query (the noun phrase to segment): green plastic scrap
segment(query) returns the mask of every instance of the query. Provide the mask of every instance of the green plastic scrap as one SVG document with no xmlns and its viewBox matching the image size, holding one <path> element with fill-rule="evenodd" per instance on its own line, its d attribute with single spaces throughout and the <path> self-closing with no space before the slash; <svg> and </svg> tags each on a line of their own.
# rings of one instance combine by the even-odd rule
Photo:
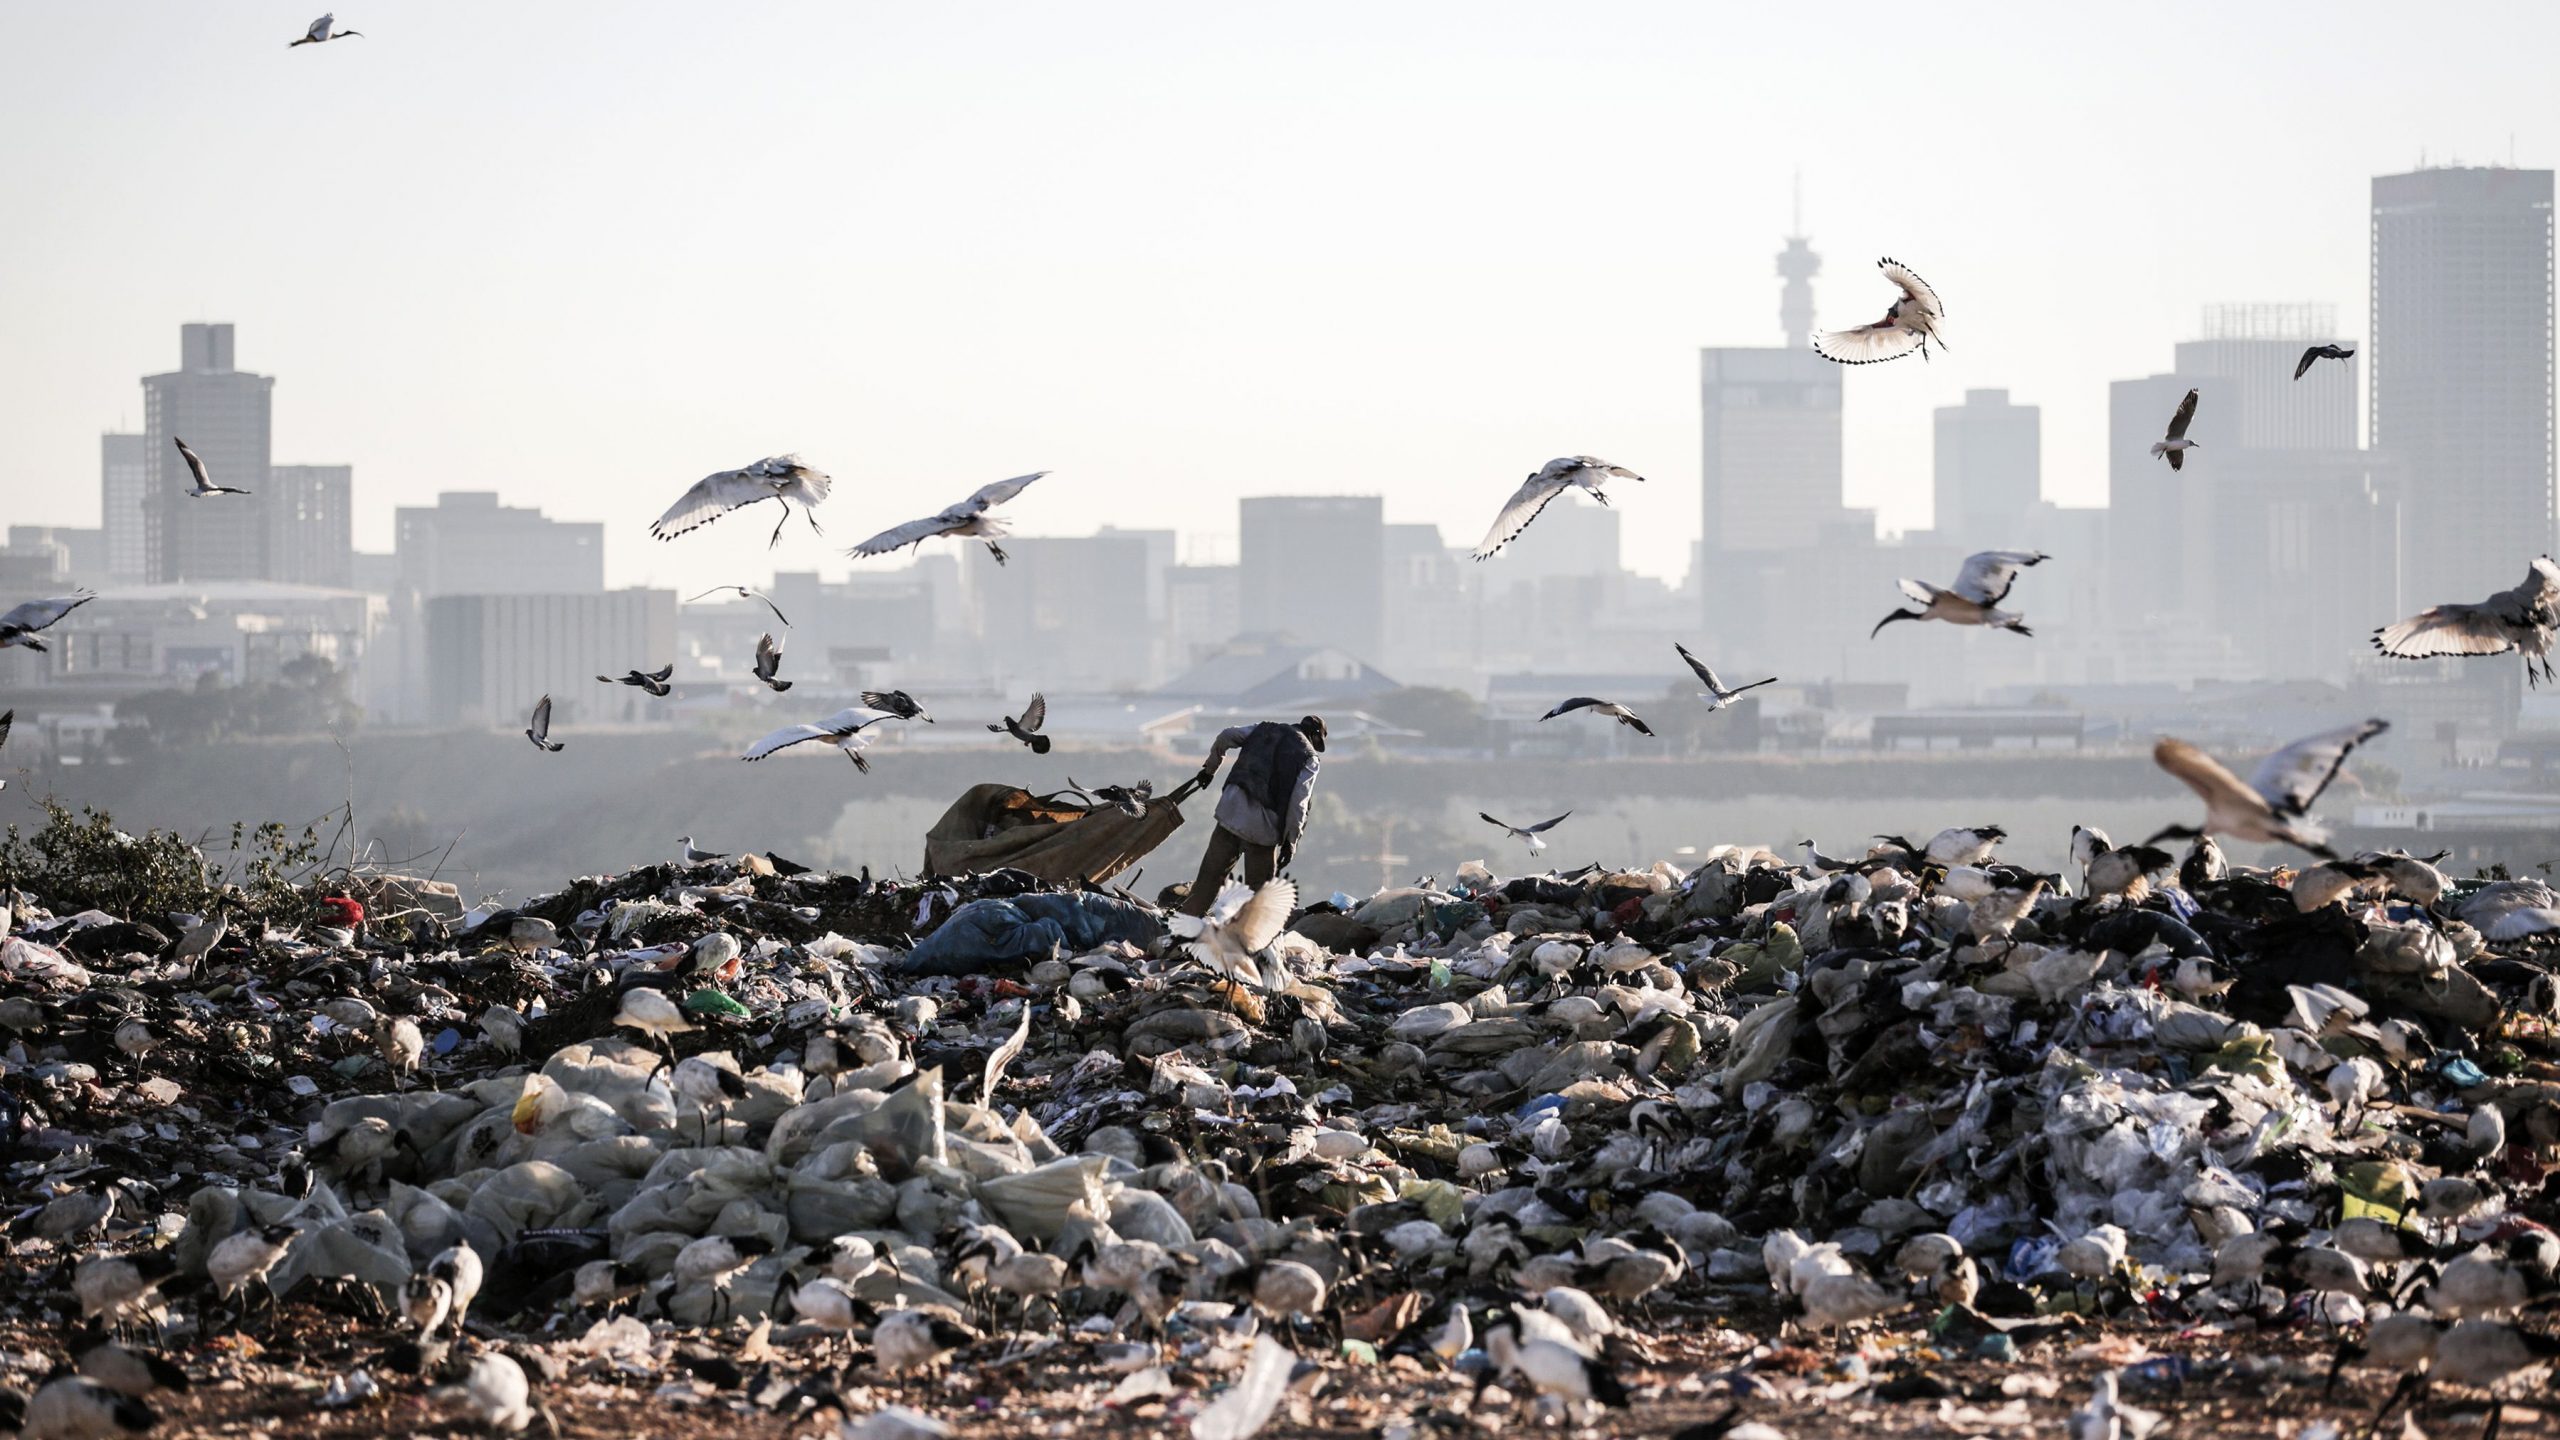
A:
<svg viewBox="0 0 2560 1440">
<path fill-rule="evenodd" d="M 715 989 L 703 988 L 692 992 L 684 999 L 684 1008 L 695 1013 L 744 1018 L 750 1014 L 749 1009 L 733 998 Z"/>
<path fill-rule="evenodd" d="M 1455 1226 L 1463 1217 L 1467 1192 L 1451 1182 L 1440 1180 L 1405 1180 L 1398 1191 L 1397 1199 L 1419 1201 L 1426 1218 L 1445 1229 Z"/>
</svg>

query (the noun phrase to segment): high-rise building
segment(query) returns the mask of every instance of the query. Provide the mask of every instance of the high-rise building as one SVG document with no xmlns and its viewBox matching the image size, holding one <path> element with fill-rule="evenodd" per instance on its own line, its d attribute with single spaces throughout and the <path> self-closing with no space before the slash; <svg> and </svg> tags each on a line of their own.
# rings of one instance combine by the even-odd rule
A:
<svg viewBox="0 0 2560 1440">
<path fill-rule="evenodd" d="M 1381 652 L 1383 634 L 1384 527 L 1381 499 L 1375 496 L 1251 497 L 1240 501 L 1239 564 L 1241 627 L 1244 631 L 1284 634 L 1307 644 L 1337 649 L 1369 662 Z"/>
<path fill-rule="evenodd" d="M 1963 405 L 1935 410 L 1934 495 L 1936 532 L 1958 544 L 2003 549 L 2018 543 L 2027 516 L 2040 499 L 2040 408 L 2012 403 L 2006 389 L 1968 389 Z"/>
<path fill-rule="evenodd" d="M 101 436 L 101 522 L 106 552 L 107 576 L 118 581 L 141 582 L 149 577 L 149 561 L 146 535 L 151 476 L 146 457 L 149 441 L 146 435 L 109 433 Z"/>
<path fill-rule="evenodd" d="M 982 546 L 969 546 L 962 561 L 977 608 L 985 653 L 1001 675 L 1023 677 L 1058 691 L 1139 692 L 1154 684 L 1154 630 L 1149 621 L 1150 539 L 1138 533 L 1083 537 L 1018 537 L 1005 541 L 1011 563 L 999 566 Z"/>
<path fill-rule="evenodd" d="M 2495 577 L 2554 546 L 2554 181 L 2550 171 L 2461 166 L 2374 177 L 2372 182 L 2370 346 L 2362 362 L 2370 384 L 2370 445 L 2388 463 L 2405 499 L 2402 550 L 2403 595 L 2417 605 L 2476 598 Z"/>
<path fill-rule="evenodd" d="M 1164 627 L 1169 668 L 1174 674 L 1194 667 L 1241 632 L 1240 580 L 1237 565 L 1177 565 L 1166 571 L 1166 618 Z"/>
<path fill-rule="evenodd" d="M 1567 514 L 1561 499 L 1495 563 L 1479 566 L 1467 558 L 1469 551 L 1450 547 L 1435 524 L 1388 524 L 1384 529 L 1386 628 L 1379 664 L 1407 684 L 1477 690 L 1480 683 L 1480 587 L 1498 578 L 1486 572 L 1508 570 L 1520 557 L 1522 543 L 1539 536 L 1547 523 Z M 1606 541 L 1610 565 L 1616 564 L 1616 532 L 1612 523 Z M 1569 537 L 1565 549 L 1568 555 L 1590 543 Z M 1600 511 L 1611 523 L 1616 512 Z"/>
<path fill-rule="evenodd" d="M 1727 552 L 1805 548 L 1842 515 L 1842 368 L 1806 348 L 1709 348 L 1702 351 L 1704 538 L 1709 549 Z"/>
<path fill-rule="evenodd" d="M 2108 450 L 2110 579 L 2116 623 L 2127 629 L 2154 628 L 2153 621 L 2214 625 L 2219 597 L 2212 488 L 2218 481 L 2219 451 L 2207 427 L 2202 397 L 2193 431 L 2201 443 L 2177 471 L 2150 453 L 2188 389 L 2204 390 L 2211 377 L 2172 373 L 2111 382 Z"/>
<path fill-rule="evenodd" d="M 534 508 L 503 506 L 491 492 L 444 492 L 435 507 L 400 507 L 395 514 L 395 541 L 401 585 L 423 599 L 448 594 L 595 594 L 604 590 L 602 524 L 551 520 Z"/>
<path fill-rule="evenodd" d="M 2313 345 L 2355 342 L 2337 331 L 2333 306 L 2313 303 L 2256 303 L 2207 306 L 2200 338 L 2175 345 L 2175 372 L 2206 379 L 2195 435 L 2202 440 L 2210 417 L 2213 448 L 2267 451 L 2350 450 L 2356 448 L 2356 391 L 2352 367 L 2362 360 L 2318 362 L 2297 381 L 2292 376 L 2303 349 Z"/>
<path fill-rule="evenodd" d="M 286 583 L 350 589 L 353 577 L 351 467 L 346 465 L 272 465 L 269 472 L 267 502 L 269 579 Z"/>
<path fill-rule="evenodd" d="M 676 595 L 672 590 L 629 589 L 607 593 L 556 594 L 443 595 L 425 602 L 426 718 L 436 725 L 504 728 L 520 725 L 543 693 L 554 696 L 555 719 L 561 724 L 632 723 L 660 718 L 663 705 L 635 688 L 597 683 L 595 675 L 654 668 L 674 658 Z"/>
<path fill-rule="evenodd" d="M 182 326 L 182 364 L 178 371 L 145 377 L 145 565 L 150 581 L 260 580 L 267 576 L 267 490 L 271 448 L 272 378 L 235 370 L 232 324 L 187 324 Z M 190 497 L 191 475 L 174 442 L 181 438 L 204 461 L 213 483 L 247 489 L 250 494 Z"/>
</svg>

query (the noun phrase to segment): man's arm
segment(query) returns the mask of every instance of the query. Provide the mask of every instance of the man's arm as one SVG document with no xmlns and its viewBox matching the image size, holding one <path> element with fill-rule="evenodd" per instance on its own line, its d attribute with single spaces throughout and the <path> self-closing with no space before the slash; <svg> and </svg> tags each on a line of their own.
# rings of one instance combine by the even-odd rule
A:
<svg viewBox="0 0 2560 1440">
<path fill-rule="evenodd" d="M 1197 776 L 1197 783 L 1204 788 L 1215 776 L 1217 768 L 1228 751 L 1243 744 L 1251 735 L 1251 726 L 1238 726 L 1229 728 L 1219 733 Z"/>
<path fill-rule="evenodd" d="M 1296 842 L 1302 835 L 1308 819 L 1318 766 L 1310 763 L 1299 775 L 1283 813 L 1278 817 L 1280 834 L 1278 850 L 1278 867 L 1285 870 L 1294 855 Z"/>
</svg>

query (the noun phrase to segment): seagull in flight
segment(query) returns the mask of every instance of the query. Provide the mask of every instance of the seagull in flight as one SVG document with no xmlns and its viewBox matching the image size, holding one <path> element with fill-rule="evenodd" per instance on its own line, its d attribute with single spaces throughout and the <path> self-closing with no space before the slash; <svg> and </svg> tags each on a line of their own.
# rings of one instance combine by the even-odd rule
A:
<svg viewBox="0 0 2560 1440">
<path fill-rule="evenodd" d="M 2307 811 L 2339 773 L 2349 753 L 2389 728 L 2387 721 L 2372 719 L 2299 740 L 2264 757 L 2246 783 L 2198 747 L 2173 737 L 2163 737 L 2154 748 L 2155 763 L 2193 790 L 2206 803 L 2206 817 L 2201 827 L 2169 826 L 2145 842 L 2154 845 L 2163 839 L 2221 835 L 2254 842 L 2291 844 L 2328 860 L 2337 858 L 2327 846 L 2325 830 L 2309 820 Z"/>
<path fill-rule="evenodd" d="M 208 470 L 200 456 L 181 439 L 173 436 L 173 441 L 193 477 L 193 486 L 187 493 L 192 497 L 199 498 L 220 494 L 251 494 L 249 490 L 218 485 L 211 482 Z"/>
<path fill-rule="evenodd" d="M 761 635 L 757 645 L 753 672 L 757 679 L 778 693 L 789 690 L 795 682 L 777 679 L 784 647 L 769 631 Z"/>
<path fill-rule="evenodd" d="M 533 708 L 525 734 L 538 749 L 555 753 L 565 749 L 565 742 L 554 742 L 548 739 L 552 723 L 553 705 L 551 696 L 545 693 Z"/>
<path fill-rule="evenodd" d="M 864 706 L 883 711 L 896 718 L 922 721 L 929 724 L 937 723 L 911 694 L 902 690 L 878 691 L 860 691 L 859 699 Z"/>
<path fill-rule="evenodd" d="M 1568 489 L 1580 487 L 1605 506 L 1609 503 L 1601 488 L 1609 478 L 1627 478 L 1642 482 L 1645 478 L 1633 471 L 1589 455 L 1552 458 L 1540 470 L 1528 476 L 1500 512 L 1472 557 L 1480 561 L 1491 557 L 1520 535 L 1545 507 Z"/>
<path fill-rule="evenodd" d="M 672 687 L 669 682 L 674 667 L 672 663 L 655 672 L 643 672 L 635 668 L 619 678 L 599 675 L 595 678 L 601 683 L 628 685 L 643 689 L 654 696 L 663 697 L 671 693 Z"/>
<path fill-rule="evenodd" d="M 715 587 L 688 598 L 687 603 L 696 603 L 712 595 L 722 594 L 733 595 L 741 599 L 754 599 L 766 604 L 778 621 L 788 628 L 791 624 L 775 602 L 766 594 L 743 585 L 724 585 Z"/>
<path fill-rule="evenodd" d="M 2022 570 L 2050 558 L 2041 552 L 1996 551 L 1969 555 L 1953 588 L 1942 588 L 1906 578 L 1897 581 L 1904 595 L 1926 607 L 1920 610 L 1897 609 L 1879 621 L 1871 632 L 1871 639 L 1887 625 L 1899 621 L 1937 620 L 1960 625 L 1983 625 L 2032 636 L 2022 616 L 1998 610 Z"/>
<path fill-rule="evenodd" d="M 2299 359 L 2293 378 L 2298 382 L 2319 359 L 2350 360 L 2356 353 L 2355 348 L 2333 344 L 2307 347 Z"/>
<path fill-rule="evenodd" d="M 1777 682 L 1776 676 L 1728 689 L 1724 687 L 1711 668 L 1675 641 L 1675 649 L 1697 677 L 1708 688 L 1698 696 L 1711 712 L 1723 709 L 1740 695 L 1749 690 Z"/>
<path fill-rule="evenodd" d="M 1040 471 L 992 483 L 933 516 L 893 527 L 849 549 L 847 555 L 858 558 L 890 553 L 942 535 L 979 538 L 1001 566 L 1008 558 L 996 539 L 1010 533 L 1010 522 L 992 513 L 995 507 L 1004 504 L 1051 471 Z"/>
<path fill-rule="evenodd" d="M 1046 704 L 1043 694 L 1035 693 L 1018 717 L 1007 717 L 1001 723 L 987 725 L 989 731 L 1009 734 L 1026 745 L 1036 755 L 1046 755 L 1052 747 L 1051 738 L 1039 733 L 1046 720 Z"/>
<path fill-rule="evenodd" d="M 311 22 L 304 37 L 288 44 L 288 48 L 295 48 L 307 44 L 325 43 L 336 39 L 360 37 L 362 33 L 350 30 L 334 30 L 334 13 L 326 14 Z"/>
<path fill-rule="evenodd" d="M 869 727 L 894 716 L 858 705 L 841 711 L 822 722 L 784 727 L 760 739 L 740 757 L 747 762 L 759 761 L 780 750 L 812 740 L 823 740 L 842 751 L 860 772 L 869 773 L 870 764 L 859 752 L 870 743 Z"/>
<path fill-rule="evenodd" d="M 0 615 L 0 650 L 16 645 L 43 653 L 48 648 L 35 634 L 56 623 L 72 610 L 96 597 L 93 592 L 80 591 L 72 595 L 24 602 Z"/>
<path fill-rule="evenodd" d="M 763 459 L 743 468 L 713 473 L 698 481 L 651 526 L 651 534 L 662 542 L 708 523 L 733 510 L 770 500 L 780 504 L 783 512 L 769 541 L 769 548 L 777 542 L 794 500 L 800 503 L 814 533 L 823 534 L 814 517 L 814 507 L 828 497 L 833 478 L 803 463 L 795 453 Z"/>
<path fill-rule="evenodd" d="M 1542 852 L 1548 847 L 1542 835 L 1574 813 L 1569 810 L 1553 818 L 1525 827 L 1512 825 L 1485 812 L 1479 812 L 1479 818 L 1503 830 L 1510 836 L 1524 840 L 1531 854 Z"/>
<path fill-rule="evenodd" d="M 1941 327 L 1946 313 L 1934 290 L 1911 269 L 1888 257 L 1877 262 L 1887 278 L 1899 289 L 1900 295 L 1881 319 L 1868 325 L 1816 334 L 1812 347 L 1825 358 L 1844 364 L 1867 364 L 1899 359 L 1917 350 L 1925 360 L 1932 340 L 1945 349 Z"/>
<path fill-rule="evenodd" d="M 2200 392 L 2191 388 L 2180 403 L 2171 420 L 2163 439 L 2152 446 L 2149 453 L 2154 457 L 2165 456 L 2173 471 L 2183 470 L 2183 452 L 2200 444 L 2185 437 L 2196 410 Z"/>
<path fill-rule="evenodd" d="M 1589 709 L 1595 714 L 1609 717 L 1649 738 L 1655 733 L 1639 717 L 1622 705 L 1592 697 L 1573 697 L 1561 702 L 1540 718 L 1540 723 L 1578 709 Z"/>
<path fill-rule="evenodd" d="M 2554 677 L 2549 657 L 2556 631 L 2560 631 L 2560 568 L 2548 555 L 2533 560 L 2524 581 L 2479 603 L 2443 603 L 2375 631 L 2372 638 L 2377 651 L 2396 658 L 2496 655 L 2521 649 L 2525 656 L 2528 681 L 2536 684 Z"/>
</svg>

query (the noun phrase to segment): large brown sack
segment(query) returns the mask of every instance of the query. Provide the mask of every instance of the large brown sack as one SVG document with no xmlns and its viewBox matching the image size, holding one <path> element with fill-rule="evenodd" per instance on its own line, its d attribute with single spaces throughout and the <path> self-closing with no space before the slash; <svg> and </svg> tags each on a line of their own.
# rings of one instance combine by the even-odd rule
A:
<svg viewBox="0 0 2560 1440">
<path fill-rule="evenodd" d="M 1003 868 L 1017 868 L 1051 882 L 1104 883 L 1154 850 L 1184 822 L 1177 803 L 1170 796 L 1150 800 L 1143 815 L 1131 816 L 1109 804 L 1089 810 L 1073 801 L 1035 795 L 1017 786 L 993 783 L 975 785 L 947 810 L 927 834 L 924 865 L 926 875 L 980 873 Z"/>
</svg>

